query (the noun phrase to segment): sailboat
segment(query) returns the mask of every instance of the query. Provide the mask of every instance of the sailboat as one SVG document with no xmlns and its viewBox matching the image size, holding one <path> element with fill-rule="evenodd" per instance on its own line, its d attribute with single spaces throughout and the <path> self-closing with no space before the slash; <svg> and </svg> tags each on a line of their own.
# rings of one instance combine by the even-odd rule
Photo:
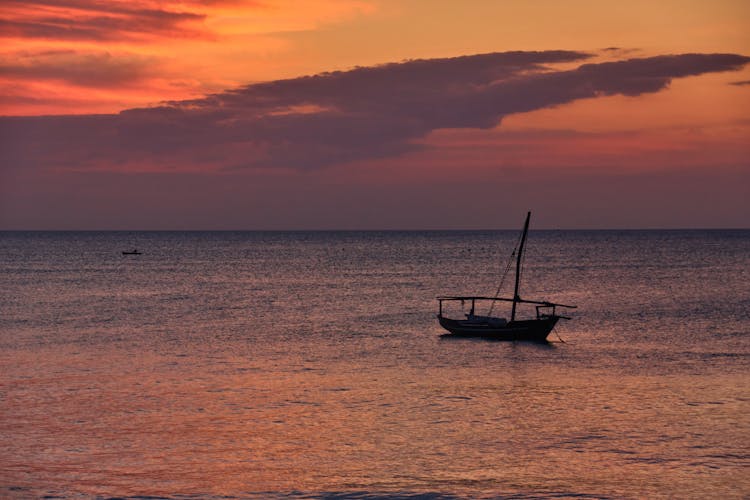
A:
<svg viewBox="0 0 750 500">
<path fill-rule="evenodd" d="M 502 340 L 546 341 L 547 337 L 560 319 L 572 319 L 566 316 L 556 313 L 558 308 L 572 309 L 577 307 L 541 300 L 532 300 L 522 299 L 519 294 L 519 289 L 522 266 L 523 254 L 527 237 L 531 213 L 528 211 L 526 218 L 516 257 L 514 294 L 512 298 L 498 297 L 500 286 L 495 297 L 475 296 L 438 296 L 439 310 L 437 317 L 440 325 L 452 335 L 468 337 L 479 337 Z M 477 303 L 490 303 L 490 314 L 496 302 L 512 302 L 510 321 L 501 317 L 475 314 Z M 451 301 L 460 301 L 462 306 L 466 303 L 470 303 L 470 308 L 464 319 L 452 319 L 443 315 L 443 303 Z M 536 317 L 531 319 L 516 319 L 517 308 L 518 304 L 533 304 L 536 309 Z M 510 261 L 505 273 L 511 266 Z"/>
</svg>

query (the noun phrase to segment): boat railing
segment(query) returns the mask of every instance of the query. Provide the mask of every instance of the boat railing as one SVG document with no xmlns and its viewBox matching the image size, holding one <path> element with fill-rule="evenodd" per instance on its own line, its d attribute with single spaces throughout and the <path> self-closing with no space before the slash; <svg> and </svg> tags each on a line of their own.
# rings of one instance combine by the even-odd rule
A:
<svg viewBox="0 0 750 500">
<path fill-rule="evenodd" d="M 495 297 L 477 296 L 438 296 L 436 300 L 441 301 L 501 301 L 523 303 L 535 304 L 543 306 L 553 306 L 567 308 L 577 308 L 577 306 L 563 304 L 546 301 L 531 300 L 518 298 Z"/>
<path fill-rule="evenodd" d="M 555 316 L 565 319 L 570 319 L 569 317 L 557 315 L 556 310 L 557 307 L 572 309 L 578 308 L 573 305 L 568 305 L 546 301 L 529 300 L 518 297 L 514 298 L 500 297 L 472 296 L 438 296 L 437 299 L 439 303 L 439 316 L 442 317 L 443 307 L 443 302 L 452 301 L 471 302 L 471 310 L 473 313 L 477 301 L 498 301 L 518 303 L 535 304 L 537 317 L 541 319 L 546 317 Z M 544 311 L 545 308 L 551 308 L 550 314 Z"/>
</svg>

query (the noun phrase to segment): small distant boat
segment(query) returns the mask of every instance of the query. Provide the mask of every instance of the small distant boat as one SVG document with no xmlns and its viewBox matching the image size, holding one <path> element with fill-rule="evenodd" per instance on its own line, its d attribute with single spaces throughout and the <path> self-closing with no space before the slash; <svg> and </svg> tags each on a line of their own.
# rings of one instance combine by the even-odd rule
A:
<svg viewBox="0 0 750 500">
<path fill-rule="evenodd" d="M 140 255 L 143 254 L 136 249 L 134 249 L 131 251 L 122 251 L 122 255 Z"/>
<path fill-rule="evenodd" d="M 452 335 L 468 337 L 480 337 L 498 340 L 512 340 L 545 341 L 559 319 L 572 319 L 568 317 L 557 314 L 557 308 L 576 308 L 577 306 L 566 305 L 540 300 L 530 300 L 522 299 L 519 295 L 519 286 L 523 253 L 527 236 L 531 212 L 528 212 L 516 256 L 516 264 L 514 294 L 512 298 L 473 296 L 438 296 L 439 310 L 437 317 L 440 325 Z M 512 303 L 510 320 L 489 315 L 485 316 L 476 314 L 476 304 L 483 301 L 490 303 L 490 314 L 496 302 L 500 301 Z M 460 301 L 463 306 L 466 302 L 470 302 L 470 309 L 463 319 L 452 319 L 443 315 L 443 302 Z M 536 306 L 536 318 L 521 320 L 516 319 L 517 304 L 532 304 Z M 505 273 L 511 266 L 510 261 Z"/>
</svg>

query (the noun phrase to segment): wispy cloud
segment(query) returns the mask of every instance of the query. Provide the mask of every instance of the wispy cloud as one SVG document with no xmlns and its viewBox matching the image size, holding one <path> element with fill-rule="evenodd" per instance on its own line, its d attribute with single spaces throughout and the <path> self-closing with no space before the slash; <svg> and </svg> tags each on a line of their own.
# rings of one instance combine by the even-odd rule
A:
<svg viewBox="0 0 750 500">
<path fill-rule="evenodd" d="M 87 87 L 95 87 L 121 85 L 140 80 L 153 73 L 154 62 L 153 58 L 125 53 L 113 54 L 106 52 L 82 52 L 74 50 L 50 50 L 36 52 L 22 51 L 6 54 L 0 54 L 0 73 L 5 79 L 14 80 L 32 79 L 36 81 L 43 80 L 63 81 L 75 85 Z"/>
<path fill-rule="evenodd" d="M 0 84 L 4 91 L 0 105 L 0 114 L 35 115 L 49 113 L 113 112 L 170 99 L 186 99 L 251 81 L 269 79 L 278 74 L 277 60 L 269 54 L 287 54 L 292 45 L 285 34 L 310 31 L 374 12 L 368 0 L 320 0 L 301 2 L 289 0 L 5 0 L 0 3 Z M 307 63 L 293 62 L 302 67 L 284 74 L 312 71 Z"/>
<path fill-rule="evenodd" d="M 200 10 L 200 6 L 190 2 L 160 2 L 111 0 L 106 2 L 86 0 L 5 0 L 0 11 L 4 17 L 0 21 L 0 36 L 34 39 L 105 41 L 137 39 L 147 37 L 187 37 L 206 36 L 206 30 L 199 24 L 207 17 Z"/>
<path fill-rule="evenodd" d="M 583 65 L 564 71 L 547 68 L 552 63 L 583 61 L 589 57 L 586 53 L 562 51 L 496 53 L 443 59 L 418 60 L 251 85 L 199 99 L 167 103 L 161 107 L 128 110 L 117 115 L 5 118 L 0 120 L 4 164 L 70 168 L 114 168 L 120 165 L 158 166 L 162 169 L 177 168 L 228 169 L 270 167 L 309 169 L 355 161 L 392 156 L 428 146 L 419 140 L 437 129 L 486 128 L 497 126 L 506 115 L 556 106 L 577 100 L 618 94 L 633 96 L 661 91 L 675 78 L 738 69 L 750 62 L 748 57 L 731 54 L 693 54 L 671 55 Z"/>
</svg>

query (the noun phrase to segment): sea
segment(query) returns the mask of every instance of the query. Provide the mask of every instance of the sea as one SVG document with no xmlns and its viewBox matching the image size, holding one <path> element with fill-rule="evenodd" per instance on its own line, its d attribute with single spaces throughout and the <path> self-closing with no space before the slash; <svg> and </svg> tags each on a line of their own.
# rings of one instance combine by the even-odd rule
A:
<svg viewBox="0 0 750 500">
<path fill-rule="evenodd" d="M 512 294 L 513 268 L 503 276 L 519 231 L 219 232 L 0 232 L 0 498 L 275 499 L 665 498 L 750 498 L 750 230 L 530 231 L 519 293 L 522 297 L 575 305 L 543 344 L 446 337 L 437 322 L 437 295 L 477 295 Z M 508 316 L 507 306 L 497 306 L 492 314 Z M 452 315 L 466 313 L 457 302 Z M 122 255 L 137 248 L 142 255 Z"/>
</svg>

